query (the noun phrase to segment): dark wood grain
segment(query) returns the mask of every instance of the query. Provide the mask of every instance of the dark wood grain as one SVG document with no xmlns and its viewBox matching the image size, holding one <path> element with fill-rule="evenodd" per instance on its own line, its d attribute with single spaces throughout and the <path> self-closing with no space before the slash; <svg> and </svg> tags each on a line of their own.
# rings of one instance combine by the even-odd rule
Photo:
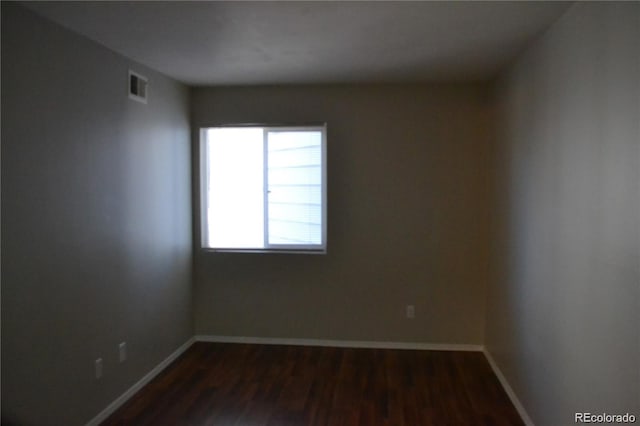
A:
<svg viewBox="0 0 640 426">
<path fill-rule="evenodd" d="M 198 342 L 194 345 L 104 422 L 103 425 L 158 425 L 325 426 L 398 426 L 435 425 L 506 426 L 523 424 L 481 352 L 426 351 L 207 343 Z"/>
</svg>

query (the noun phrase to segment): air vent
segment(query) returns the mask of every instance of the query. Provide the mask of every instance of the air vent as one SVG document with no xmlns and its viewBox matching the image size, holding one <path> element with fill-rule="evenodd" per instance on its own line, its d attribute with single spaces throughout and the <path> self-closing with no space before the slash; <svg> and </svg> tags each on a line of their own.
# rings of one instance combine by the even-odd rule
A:
<svg viewBox="0 0 640 426">
<path fill-rule="evenodd" d="M 129 82 L 128 86 L 129 98 L 147 104 L 148 82 L 147 78 L 130 70 L 129 71 Z"/>
</svg>

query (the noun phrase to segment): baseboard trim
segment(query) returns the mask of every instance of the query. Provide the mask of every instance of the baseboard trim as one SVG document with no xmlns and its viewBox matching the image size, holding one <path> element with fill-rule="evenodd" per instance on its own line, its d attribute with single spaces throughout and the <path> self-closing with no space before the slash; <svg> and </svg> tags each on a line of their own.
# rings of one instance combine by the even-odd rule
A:
<svg viewBox="0 0 640 426">
<path fill-rule="evenodd" d="M 519 414 L 526 426 L 535 426 L 535 425 L 517 396 L 511 387 L 509 383 L 506 378 L 501 371 L 493 358 L 489 352 L 485 347 L 483 352 L 492 369 L 494 373 L 497 377 L 508 396 Z"/>
<path fill-rule="evenodd" d="M 363 348 L 386 349 L 422 350 L 445 351 L 472 351 L 483 352 L 483 345 L 464 344 L 451 344 L 429 343 L 377 341 L 326 340 L 322 339 L 277 338 L 230 336 L 207 335 L 196 335 L 194 340 L 204 342 L 229 343 L 264 344 L 269 345 L 319 346 L 326 347 Z"/>
<path fill-rule="evenodd" d="M 105 420 L 114 412 L 119 408 L 144 386 L 152 380 L 172 362 L 188 349 L 196 340 L 192 337 L 186 342 L 155 367 L 141 379 L 110 404 L 106 408 L 90 421 L 88 422 L 86 426 L 96 426 Z"/>
</svg>

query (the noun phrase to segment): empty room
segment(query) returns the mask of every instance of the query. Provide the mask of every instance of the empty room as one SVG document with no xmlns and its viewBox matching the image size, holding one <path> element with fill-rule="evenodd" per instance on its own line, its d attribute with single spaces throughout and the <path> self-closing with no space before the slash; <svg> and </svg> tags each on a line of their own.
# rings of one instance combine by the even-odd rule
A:
<svg viewBox="0 0 640 426">
<path fill-rule="evenodd" d="M 1 425 L 236 425 L 240 426 L 383 425 L 532 425 L 615 424 L 640 422 L 640 2 L 423 2 L 419 1 L 1 2 Z"/>
</svg>

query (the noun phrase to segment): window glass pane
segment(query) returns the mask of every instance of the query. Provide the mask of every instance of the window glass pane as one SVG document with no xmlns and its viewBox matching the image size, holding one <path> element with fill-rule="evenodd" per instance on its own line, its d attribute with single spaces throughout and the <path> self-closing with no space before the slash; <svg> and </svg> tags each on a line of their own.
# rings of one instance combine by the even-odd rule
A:
<svg viewBox="0 0 640 426">
<path fill-rule="evenodd" d="M 294 185 L 301 186 L 320 187 L 322 179 L 321 169 L 320 164 L 316 166 L 303 166 L 282 167 L 274 169 L 269 168 L 269 172 L 268 176 L 270 187 L 273 186 L 286 186 L 290 187 Z"/>
<path fill-rule="evenodd" d="M 208 232 L 208 246 L 216 248 L 264 248 L 264 169 L 263 128 L 217 128 L 208 130 L 207 134 L 209 173 L 207 200 Z"/>
<path fill-rule="evenodd" d="M 272 149 L 269 153 L 269 166 L 270 170 L 280 167 L 289 167 L 298 166 L 319 165 L 321 162 L 321 145 L 316 145 L 314 146 L 307 146 L 300 148 L 279 149 L 279 150 Z"/>
<path fill-rule="evenodd" d="M 322 131 L 269 131 L 268 136 L 268 224 L 268 244 L 273 245 L 279 244 L 298 245 L 317 245 L 322 243 Z"/>
<path fill-rule="evenodd" d="M 291 203 L 293 204 L 308 203 L 316 205 L 321 205 L 322 199 L 321 187 L 316 185 L 310 186 L 272 185 L 269 195 L 269 203 Z"/>
</svg>

